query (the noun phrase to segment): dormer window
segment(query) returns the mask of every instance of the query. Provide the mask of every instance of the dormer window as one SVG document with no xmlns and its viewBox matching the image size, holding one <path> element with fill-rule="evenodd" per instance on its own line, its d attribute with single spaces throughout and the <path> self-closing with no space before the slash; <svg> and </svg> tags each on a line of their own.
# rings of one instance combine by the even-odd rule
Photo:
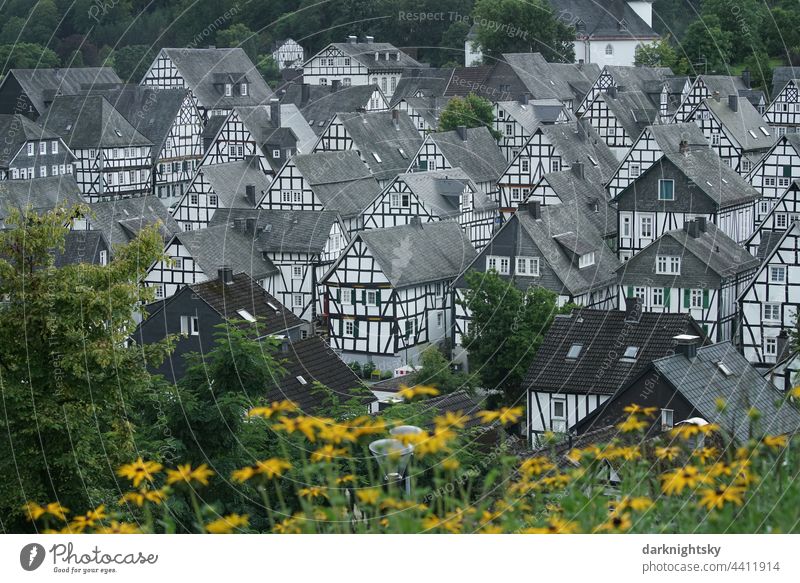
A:
<svg viewBox="0 0 800 583">
<path fill-rule="evenodd" d="M 278 159 L 281 157 L 281 153 L 280 149 L 273 149 L 272 153 L 273 157 L 273 158 Z"/>
<path fill-rule="evenodd" d="M 33 156 L 34 154 L 34 143 L 32 142 L 28 142 L 27 147 L 27 155 L 29 156 Z"/>
<path fill-rule="evenodd" d="M 248 96 L 248 83 L 243 81 L 240 85 L 240 95 L 243 96 Z"/>
<path fill-rule="evenodd" d="M 587 267 L 595 264 L 595 252 L 593 251 L 579 256 L 578 265 L 579 263 L 579 269 Z"/>
<path fill-rule="evenodd" d="M 232 96 L 232 84 L 230 83 L 225 83 L 224 88 L 224 92 L 225 96 L 229 97 Z"/>
</svg>

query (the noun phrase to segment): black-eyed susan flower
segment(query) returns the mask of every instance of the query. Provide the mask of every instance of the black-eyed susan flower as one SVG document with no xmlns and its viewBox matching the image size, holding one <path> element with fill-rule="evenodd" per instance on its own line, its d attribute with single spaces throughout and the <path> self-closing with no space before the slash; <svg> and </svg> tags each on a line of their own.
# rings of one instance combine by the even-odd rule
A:
<svg viewBox="0 0 800 583">
<path fill-rule="evenodd" d="M 140 530 L 136 525 L 115 520 L 112 520 L 108 526 L 105 526 L 95 530 L 95 534 L 137 534 L 142 532 Z"/>
<path fill-rule="evenodd" d="M 705 488 L 700 491 L 701 496 L 698 503 L 700 506 L 710 510 L 714 508 L 720 509 L 729 502 L 740 506 L 743 502 L 744 488 L 736 486 L 729 486 L 719 485 L 715 488 Z"/>
<path fill-rule="evenodd" d="M 523 413 L 523 408 L 519 406 L 514 408 L 503 407 L 496 411 L 488 411 L 490 410 L 479 411 L 477 414 L 483 424 L 489 424 L 497 421 L 504 425 L 514 423 L 519 420 Z"/>
<path fill-rule="evenodd" d="M 338 485 L 342 485 L 355 482 L 355 476 L 351 474 L 349 474 L 336 478 L 335 483 Z"/>
<path fill-rule="evenodd" d="M 672 446 L 666 447 L 655 447 L 655 453 L 656 457 L 661 460 L 673 461 L 680 455 L 681 451 L 680 447 Z"/>
<path fill-rule="evenodd" d="M 213 534 L 229 534 L 239 529 L 246 528 L 249 524 L 249 519 L 248 515 L 234 514 L 223 516 L 205 525 L 206 532 Z"/>
<path fill-rule="evenodd" d="M 552 516 L 548 519 L 547 526 L 543 527 L 535 527 L 522 529 L 520 533 L 527 534 L 573 534 L 578 532 L 578 525 L 574 522 L 566 520 L 559 516 Z"/>
<path fill-rule="evenodd" d="M 299 489 L 297 493 L 299 497 L 304 498 L 312 499 L 319 498 L 328 498 L 327 489 L 323 487 L 319 486 L 310 486 L 303 488 Z"/>
<path fill-rule="evenodd" d="M 710 476 L 699 472 L 698 468 L 694 466 L 684 466 L 661 475 L 662 485 L 662 491 L 668 495 L 680 494 L 686 488 L 693 489 L 699 485 L 708 483 L 710 480 Z"/>
<path fill-rule="evenodd" d="M 232 479 L 237 482 L 242 483 L 256 476 L 262 476 L 268 479 L 273 479 L 281 476 L 292 467 L 291 463 L 285 460 L 278 458 L 271 458 L 261 461 L 257 461 L 254 465 L 235 470 L 232 474 Z"/>
<path fill-rule="evenodd" d="M 268 419 L 278 413 L 285 413 L 297 411 L 298 409 L 297 405 L 292 402 L 287 400 L 284 400 L 279 402 L 277 400 L 268 406 L 258 407 L 253 408 L 248 411 L 248 416 L 253 417 L 260 417 Z"/>
<path fill-rule="evenodd" d="M 705 464 L 709 461 L 719 458 L 719 450 L 714 447 L 703 447 L 694 450 L 692 455 Z"/>
<path fill-rule="evenodd" d="M 637 404 L 631 404 L 626 406 L 623 410 L 630 415 L 636 415 L 653 416 L 657 412 L 658 408 L 656 407 L 642 407 Z"/>
<path fill-rule="evenodd" d="M 460 462 L 456 459 L 452 457 L 448 457 L 448 458 L 442 461 L 442 468 L 446 471 L 451 472 L 456 470 L 460 467 Z"/>
<path fill-rule="evenodd" d="M 145 461 L 139 456 L 136 461 L 122 466 L 118 469 L 117 474 L 121 477 L 127 478 L 131 482 L 133 486 L 138 488 L 142 481 L 146 479 L 152 481 L 153 475 L 159 472 L 163 467 L 160 463 L 149 461 Z"/>
<path fill-rule="evenodd" d="M 347 450 L 343 448 L 337 448 L 330 444 L 326 444 L 321 447 L 312 453 L 310 457 L 312 462 L 329 461 L 335 458 L 343 456 L 347 454 Z"/>
<path fill-rule="evenodd" d="M 629 415 L 624 422 L 618 424 L 617 427 L 621 432 L 626 433 L 643 431 L 648 425 L 647 421 L 639 419 L 636 415 Z"/>
<path fill-rule="evenodd" d="M 555 468 L 555 466 L 547 457 L 541 456 L 536 456 L 538 457 L 529 458 L 523 461 L 520 465 L 519 470 L 521 474 L 528 476 L 537 476 Z"/>
<path fill-rule="evenodd" d="M 204 463 L 193 469 L 189 463 L 180 465 L 175 469 L 168 469 L 166 482 L 170 485 L 183 483 L 191 485 L 196 482 L 207 487 L 209 478 L 216 474 Z"/>
<path fill-rule="evenodd" d="M 619 512 L 629 509 L 638 512 L 642 512 L 652 507 L 654 503 L 650 498 L 644 496 L 632 497 L 625 496 L 617 505 L 615 509 Z"/>
<path fill-rule="evenodd" d="M 167 498 L 168 494 L 167 489 L 164 488 L 155 490 L 153 489 L 142 488 L 138 490 L 126 493 L 120 498 L 119 503 L 121 505 L 130 502 L 140 507 L 144 505 L 145 502 L 151 502 L 157 505 L 162 503 Z"/>
<path fill-rule="evenodd" d="M 629 514 L 626 513 L 622 514 L 614 513 L 607 521 L 597 526 L 595 530 L 598 532 L 605 532 L 620 533 L 628 531 L 632 527 L 632 522 Z"/>
<path fill-rule="evenodd" d="M 69 509 L 63 506 L 58 502 L 52 502 L 42 506 L 35 502 L 29 500 L 22 508 L 26 511 L 28 520 L 33 521 L 37 520 L 43 516 L 48 515 L 52 516 L 65 522 L 66 516 L 69 512 Z"/>
<path fill-rule="evenodd" d="M 402 398 L 409 401 L 420 396 L 436 396 L 441 392 L 432 386 L 421 386 L 410 387 L 404 386 L 398 391 L 398 395 Z"/>
<path fill-rule="evenodd" d="M 447 411 L 442 415 L 434 417 L 433 421 L 436 427 L 441 428 L 463 428 L 469 417 L 464 415 L 461 410 L 455 412 Z"/>
<path fill-rule="evenodd" d="M 788 444 L 788 437 L 785 435 L 776 435 L 772 436 L 768 435 L 763 437 L 762 442 L 765 446 L 771 449 L 776 450 L 784 449 Z"/>
<path fill-rule="evenodd" d="M 375 505 L 378 501 L 380 497 L 380 489 L 376 488 L 368 488 L 366 489 L 361 489 L 356 492 L 357 499 L 363 504 L 368 505 Z"/>
</svg>

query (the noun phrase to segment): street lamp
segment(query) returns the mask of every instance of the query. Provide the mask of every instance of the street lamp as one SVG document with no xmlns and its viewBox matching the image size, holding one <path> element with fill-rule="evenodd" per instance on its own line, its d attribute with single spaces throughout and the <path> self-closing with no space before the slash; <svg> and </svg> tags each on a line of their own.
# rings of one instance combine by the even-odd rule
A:
<svg viewBox="0 0 800 583">
<path fill-rule="evenodd" d="M 409 425 L 401 425 L 403 426 L 398 426 L 390 430 L 390 435 L 397 438 L 402 438 L 402 436 L 409 436 L 422 434 L 423 430 L 417 426 Z M 411 491 L 411 482 L 407 470 L 403 477 L 406 493 L 410 495 Z M 414 448 L 413 444 L 409 444 L 411 447 L 411 454 L 409 461 L 410 464 L 410 459 L 413 455 Z"/>
<path fill-rule="evenodd" d="M 389 438 L 375 441 L 369 444 L 369 450 L 375 458 L 379 466 L 383 473 L 385 483 L 390 484 L 402 481 L 404 476 L 414 448 L 410 445 L 405 445 L 398 439 Z"/>
</svg>

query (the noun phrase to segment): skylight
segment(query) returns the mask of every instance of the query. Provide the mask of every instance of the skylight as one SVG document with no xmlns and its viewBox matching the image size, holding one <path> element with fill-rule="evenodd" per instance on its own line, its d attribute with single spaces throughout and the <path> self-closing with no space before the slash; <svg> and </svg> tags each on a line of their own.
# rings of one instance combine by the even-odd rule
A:
<svg viewBox="0 0 800 583">
<path fill-rule="evenodd" d="M 570 348 L 567 354 L 566 358 L 571 359 L 577 359 L 582 351 L 582 344 L 573 344 Z"/>
<path fill-rule="evenodd" d="M 307 381 L 305 380 L 303 376 L 296 376 L 296 380 L 302 385 L 307 385 Z"/>
<path fill-rule="evenodd" d="M 116 129 L 114 129 L 115 134 L 119 137 L 122 137 L 120 130 Z"/>
<path fill-rule="evenodd" d="M 622 357 L 623 360 L 634 360 L 638 357 L 639 347 L 635 346 L 628 346 L 625 351 Z"/>
<path fill-rule="evenodd" d="M 594 157 L 590 156 L 588 156 L 588 158 L 594 167 L 598 166 L 598 162 L 597 161 Z"/>
<path fill-rule="evenodd" d="M 403 148 L 398 148 L 398 151 L 403 159 L 408 159 L 408 157 Z"/>
<path fill-rule="evenodd" d="M 66 126 L 66 131 L 70 131 L 72 127 L 72 124 L 70 123 L 69 122 Z"/>
<path fill-rule="evenodd" d="M 721 361 L 720 361 L 716 363 L 716 364 L 718 368 L 722 373 L 724 376 L 729 377 L 733 376 L 733 371 L 729 368 Z"/>
<path fill-rule="evenodd" d="M 243 319 L 247 321 L 252 323 L 256 322 L 256 318 L 246 310 L 244 309 L 239 309 L 238 311 L 237 309 L 237 314 Z"/>
<path fill-rule="evenodd" d="M 753 130 L 748 130 L 748 132 L 751 136 L 752 138 L 757 139 L 758 139 L 758 137 Z"/>
<path fill-rule="evenodd" d="M 380 157 L 376 152 L 372 152 L 373 159 L 374 158 L 378 163 L 382 163 L 382 161 Z"/>
<path fill-rule="evenodd" d="M 268 301 L 266 302 L 269 307 L 276 312 L 278 312 L 279 311 L 277 307 L 272 303 Z"/>
<path fill-rule="evenodd" d="M 710 181 L 706 181 L 706 183 L 709 187 L 713 187 L 713 185 Z"/>
<path fill-rule="evenodd" d="M 770 136 L 769 132 L 768 131 L 764 126 L 760 126 L 760 131 L 766 136 Z"/>
</svg>

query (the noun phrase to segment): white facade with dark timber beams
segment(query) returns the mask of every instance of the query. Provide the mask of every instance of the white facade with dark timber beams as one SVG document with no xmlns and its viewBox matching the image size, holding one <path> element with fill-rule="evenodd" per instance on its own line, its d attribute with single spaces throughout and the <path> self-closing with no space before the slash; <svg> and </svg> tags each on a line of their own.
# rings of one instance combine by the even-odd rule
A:
<svg viewBox="0 0 800 583">
<path fill-rule="evenodd" d="M 796 133 L 798 127 L 800 127 L 800 100 L 799 91 L 800 81 L 791 78 L 786 84 L 767 109 L 764 116 L 766 120 L 777 132 L 780 137 L 788 133 Z"/>
<path fill-rule="evenodd" d="M 532 101 L 523 96 L 523 101 L 519 102 L 509 101 L 494 103 L 494 117 L 493 126 L 495 131 L 501 136 L 498 143 L 506 159 L 510 163 L 517 155 L 540 124 L 568 123 L 574 119 L 564 105 L 557 100 L 553 99 Z"/>
<path fill-rule="evenodd" d="M 237 111 L 233 110 L 227 116 L 206 150 L 201 165 L 209 165 L 233 162 L 247 159 L 254 156 L 263 157 L 260 147 Z M 262 166 L 267 167 L 266 161 Z"/>
<path fill-rule="evenodd" d="M 769 212 L 762 217 L 753 234 L 744 245 L 751 254 L 762 259 L 771 250 L 773 245 L 792 224 L 800 219 L 800 186 L 799 182 L 793 182 L 783 195 L 773 204 Z"/>
<path fill-rule="evenodd" d="M 800 135 L 792 133 L 782 136 L 755 166 L 746 178 L 753 187 L 761 193 L 762 197 L 758 204 L 756 219 L 759 223 L 770 210 L 775 202 L 795 180 L 800 179 Z"/>
<path fill-rule="evenodd" d="M 154 186 L 155 194 L 160 198 L 173 198 L 182 195 L 193 178 L 203 156 L 203 148 L 201 136 L 203 125 L 202 116 L 191 94 L 187 92 L 186 96 L 163 144 L 155 159 Z"/>
<path fill-rule="evenodd" d="M 776 363 L 780 354 L 779 345 L 779 336 L 783 330 L 787 331 L 795 329 L 800 296 L 800 223 L 795 222 L 787 229 L 765 257 L 763 263 L 755 276 L 739 298 L 741 314 L 740 345 L 745 357 L 756 366 L 770 366 Z"/>
</svg>

